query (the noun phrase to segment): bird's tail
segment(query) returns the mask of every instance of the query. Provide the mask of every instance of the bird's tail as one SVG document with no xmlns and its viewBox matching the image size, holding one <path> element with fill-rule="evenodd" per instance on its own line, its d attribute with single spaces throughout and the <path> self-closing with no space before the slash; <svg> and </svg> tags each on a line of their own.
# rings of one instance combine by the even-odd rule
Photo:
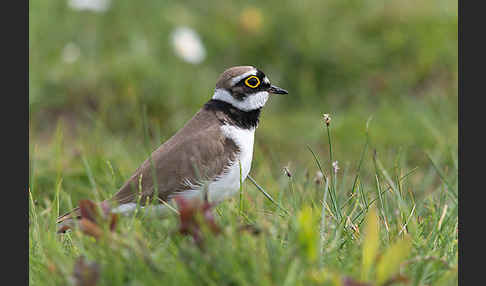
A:
<svg viewBox="0 0 486 286">
<path fill-rule="evenodd" d="M 81 218 L 80 208 L 76 206 L 76 208 L 58 217 L 56 221 L 58 228 L 57 233 L 63 233 L 70 229 L 74 226 L 74 220 L 77 219 Z"/>
</svg>

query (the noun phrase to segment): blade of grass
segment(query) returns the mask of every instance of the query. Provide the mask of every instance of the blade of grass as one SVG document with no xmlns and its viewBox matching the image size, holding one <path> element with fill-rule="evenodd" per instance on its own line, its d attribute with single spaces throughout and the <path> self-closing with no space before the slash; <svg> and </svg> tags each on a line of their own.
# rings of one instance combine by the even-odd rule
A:
<svg viewBox="0 0 486 286">
<path fill-rule="evenodd" d="M 409 176 L 414 173 L 419 169 L 417 165 L 416 167 L 415 167 L 410 171 L 403 176 L 399 179 L 400 182 L 407 178 Z"/>
<path fill-rule="evenodd" d="M 90 167 L 86 158 L 84 154 L 81 155 L 81 156 L 90 184 L 94 192 L 95 197 L 97 202 L 101 201 L 100 195 L 97 188 L 96 183 L 94 178 Z"/>
<path fill-rule="evenodd" d="M 323 257 L 325 236 L 325 228 L 326 224 L 325 217 L 326 211 L 325 213 L 327 197 L 328 183 L 328 179 L 326 179 L 326 184 L 324 190 L 322 202 L 321 218 L 320 229 L 320 256 Z M 323 259 L 320 259 L 321 267 L 323 266 Z"/>
<path fill-rule="evenodd" d="M 250 175 L 247 175 L 248 179 L 254 184 L 259 191 L 263 193 L 265 197 L 269 200 L 275 205 L 282 210 L 287 214 L 289 214 L 289 212 L 279 204 L 260 186 L 258 184 Z"/>
<path fill-rule="evenodd" d="M 324 170 L 323 170 L 319 160 L 317 156 L 314 152 L 310 147 L 311 146 L 307 145 L 308 150 L 311 152 L 316 162 L 316 165 L 317 163 L 319 169 L 323 175 L 324 178 L 328 179 L 328 178 Z"/>
<path fill-rule="evenodd" d="M 339 220 L 341 220 L 342 216 L 340 208 L 338 206 L 338 200 L 336 194 L 336 172 L 333 172 L 333 175 L 331 176 L 330 193 L 330 194 L 334 209 Z M 330 161 L 329 159 L 330 166 L 330 170 L 333 170 L 333 159 L 332 142 L 331 137 L 330 124 L 326 124 L 326 128 L 328 137 L 329 151 Z"/>
<path fill-rule="evenodd" d="M 319 169 L 323 175 L 326 181 L 326 188 L 329 188 L 329 186 L 328 182 L 329 178 L 324 171 L 316 154 L 310 147 L 311 146 L 307 145 L 308 150 L 311 152 L 317 164 Z M 336 204 L 334 203 L 334 199 L 331 191 L 329 195 L 330 195 L 332 206 L 334 210 L 334 216 L 337 217 L 337 212 L 335 208 Z"/>
<path fill-rule="evenodd" d="M 426 153 L 427 157 L 431 163 L 433 167 L 439 176 L 441 180 L 447 187 L 448 192 L 453 200 L 453 201 L 457 206 L 457 197 L 458 199 L 457 191 L 456 189 L 452 187 L 450 183 L 446 180 L 444 175 L 437 166 L 432 159 L 428 153 Z"/>
<path fill-rule="evenodd" d="M 59 199 L 60 201 L 60 197 L 59 195 L 63 179 L 64 178 L 60 177 L 56 185 L 55 203 L 56 207 L 56 217 L 59 217 L 60 213 L 60 204 Z"/>
<path fill-rule="evenodd" d="M 152 157 L 152 147 L 150 143 L 149 132 L 149 127 L 147 113 L 147 108 L 145 104 L 143 104 L 142 107 L 142 120 L 145 150 L 148 155 L 150 163 L 152 173 L 152 177 L 154 189 L 154 193 L 152 197 L 151 198 L 151 204 L 157 204 L 158 195 L 159 191 L 158 184 L 156 168 Z"/>
</svg>

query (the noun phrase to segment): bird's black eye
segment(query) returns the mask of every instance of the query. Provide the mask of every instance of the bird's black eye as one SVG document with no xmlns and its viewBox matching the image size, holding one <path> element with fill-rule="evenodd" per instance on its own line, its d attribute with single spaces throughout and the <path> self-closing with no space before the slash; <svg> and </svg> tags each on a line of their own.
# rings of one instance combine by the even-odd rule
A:
<svg viewBox="0 0 486 286">
<path fill-rule="evenodd" d="M 258 87 L 260 85 L 260 81 L 258 77 L 255 76 L 251 76 L 249 77 L 245 80 L 245 84 L 249 87 L 254 88 Z"/>
</svg>

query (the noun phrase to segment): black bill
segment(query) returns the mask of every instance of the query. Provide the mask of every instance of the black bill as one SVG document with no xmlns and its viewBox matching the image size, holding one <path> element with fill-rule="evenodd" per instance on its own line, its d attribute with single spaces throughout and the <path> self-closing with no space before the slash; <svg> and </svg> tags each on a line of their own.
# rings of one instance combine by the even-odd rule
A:
<svg viewBox="0 0 486 286">
<path fill-rule="evenodd" d="M 270 93 L 275 94 L 288 94 L 288 91 L 286 90 L 273 85 L 272 84 L 268 90 L 266 90 Z"/>
</svg>

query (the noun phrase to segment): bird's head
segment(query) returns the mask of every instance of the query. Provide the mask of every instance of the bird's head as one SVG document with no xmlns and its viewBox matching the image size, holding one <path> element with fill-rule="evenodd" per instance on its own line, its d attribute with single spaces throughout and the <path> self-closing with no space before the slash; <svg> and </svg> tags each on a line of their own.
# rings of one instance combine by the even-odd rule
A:
<svg viewBox="0 0 486 286">
<path fill-rule="evenodd" d="M 217 82 L 214 94 L 212 99 L 219 100 L 226 102 L 238 109 L 245 111 L 250 111 L 260 109 L 264 106 L 270 94 L 287 94 L 287 91 L 271 84 L 269 80 L 263 72 L 252 66 L 236 66 L 225 70 L 220 76 Z"/>
</svg>

